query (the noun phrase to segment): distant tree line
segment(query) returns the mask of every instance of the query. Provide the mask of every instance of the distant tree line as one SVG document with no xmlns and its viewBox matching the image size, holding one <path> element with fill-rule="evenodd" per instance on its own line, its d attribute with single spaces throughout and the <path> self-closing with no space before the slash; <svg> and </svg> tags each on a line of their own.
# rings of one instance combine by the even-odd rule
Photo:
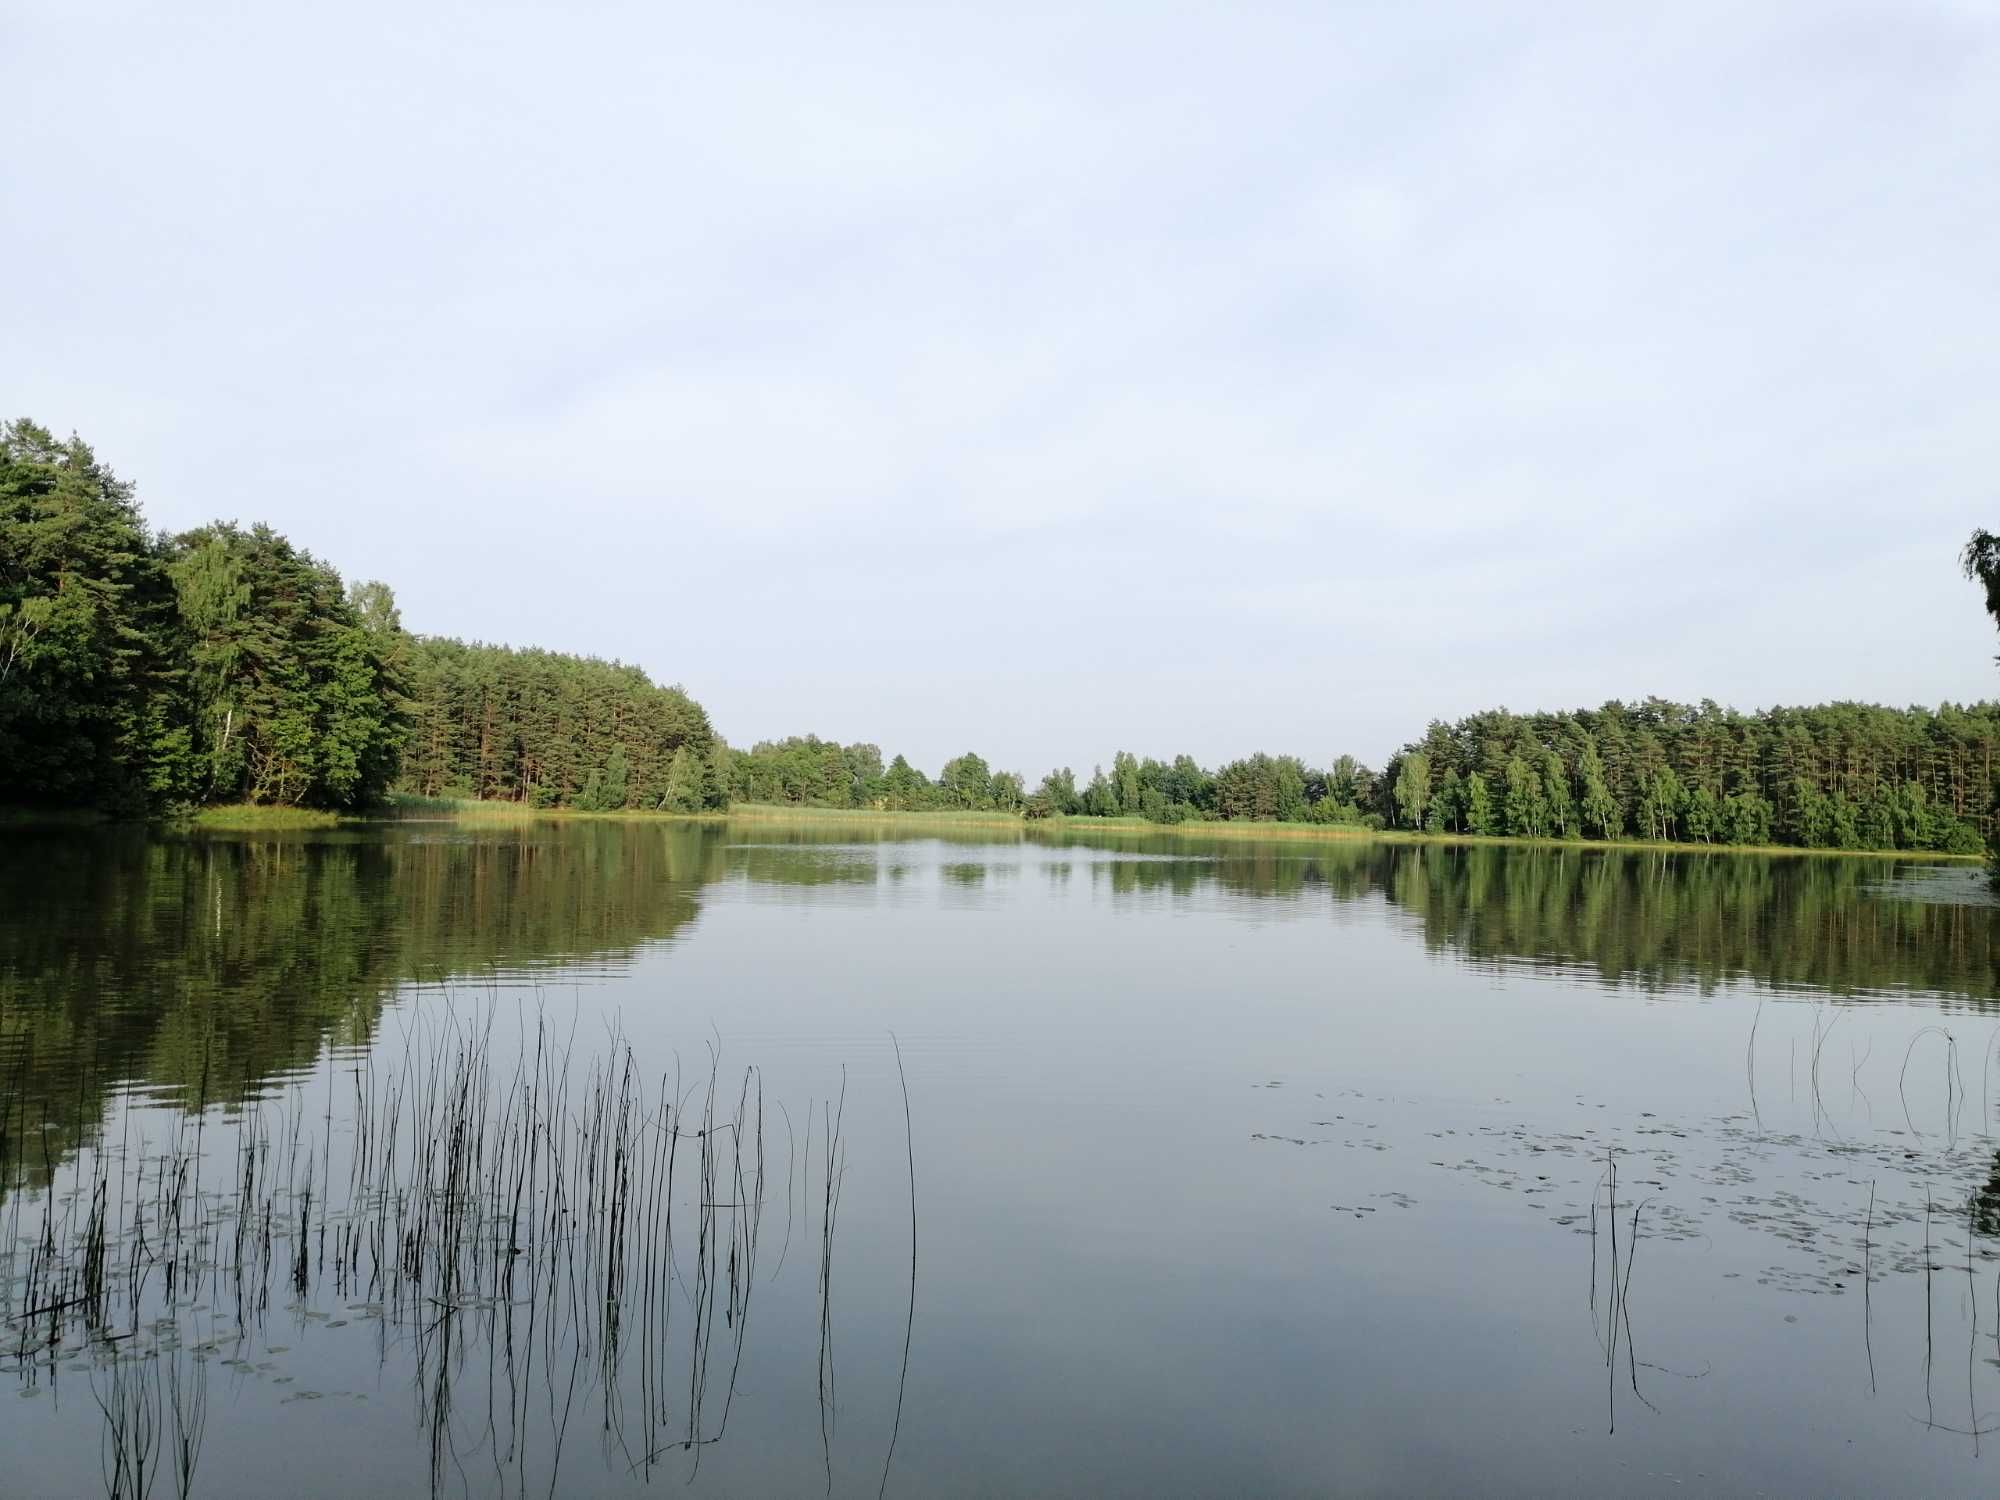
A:
<svg viewBox="0 0 2000 1500">
<path fill-rule="evenodd" d="M 1443 832 L 1541 838 L 1639 839 L 1806 847 L 1978 851 L 1993 819 L 1995 748 L 2000 742 L 2000 705 L 1896 709 L 1849 703 L 1742 714 L 1707 701 L 1696 707 L 1650 699 L 1567 713 L 1516 715 L 1500 709 L 1430 726 L 1423 740 L 1406 746 L 1386 769 L 1381 809 L 1397 826 Z"/>
<path fill-rule="evenodd" d="M 991 770 L 983 758 L 971 752 L 948 761 L 935 781 L 898 754 L 885 768 L 879 746 L 858 742 L 847 746 L 810 735 L 755 743 L 749 750 L 732 749 L 723 756 L 731 801 L 890 811 L 941 810 L 1021 811 L 1026 801 L 1020 776 L 1012 772 Z"/>
<path fill-rule="evenodd" d="M 547 807 L 697 811 L 738 801 L 893 810 L 995 810 L 1027 816 L 1306 822 L 1461 834 L 1973 851 L 1996 829 L 1994 779 L 2000 705 L 1895 709 L 1848 703 L 1749 713 L 1653 700 L 1564 713 L 1517 715 L 1500 709 L 1432 726 L 1377 774 L 1348 754 L 1319 769 L 1294 756 L 1257 754 L 1208 770 L 1185 754 L 1166 762 L 1121 751 L 1083 783 L 1065 766 L 1035 785 L 969 751 L 932 776 L 874 746 L 797 737 L 730 750 L 689 695 L 615 661 L 409 635 L 386 584 L 355 583 L 266 527 L 219 523 L 170 537 L 149 534 L 131 491 L 84 443 L 21 420 L 0 425 L 0 801 L 134 811 L 238 800 L 333 808 L 365 807 L 393 789 L 429 796 L 500 799 Z M 2000 622 L 2000 539 L 1977 532 L 1961 558 Z"/>
<path fill-rule="evenodd" d="M 379 802 L 391 788 L 598 809 L 642 807 L 691 811 L 725 802 L 719 744 L 701 707 L 677 688 L 655 687 L 639 669 L 585 658 L 411 637 L 384 583 L 345 585 L 337 571 L 264 526 L 218 523 L 171 537 L 148 532 L 131 489 L 84 444 L 24 420 L 0 424 L 0 802 L 95 807 L 125 813 L 238 801 L 352 810 Z"/>
<path fill-rule="evenodd" d="M 1032 816 L 1137 817 L 1164 824 L 1206 820 L 1315 822 L 1380 828 L 1384 822 L 1375 808 L 1378 778 L 1352 756 L 1342 755 L 1322 771 L 1293 756 L 1258 753 L 1209 771 L 1185 753 L 1168 762 L 1123 751 L 1115 754 L 1108 776 L 1100 765 L 1081 788 L 1068 766 L 1047 774 L 1030 797 L 1026 811 Z"/>
<path fill-rule="evenodd" d="M 1653 698 L 1570 712 L 1519 715 L 1500 709 L 1431 725 L 1422 739 L 1404 746 L 1379 775 L 1345 753 L 1321 771 L 1294 756 L 1257 754 L 1208 771 L 1186 754 L 1167 762 L 1120 751 L 1082 787 L 1068 766 L 1051 772 L 1024 799 L 1018 774 L 992 772 L 976 753 L 957 757 L 933 783 L 899 755 L 885 771 L 876 745 L 841 746 L 809 736 L 761 744 L 731 757 L 730 792 L 738 800 L 851 807 L 1019 809 L 1025 817 L 1136 817 L 1167 824 L 1206 820 L 1310 822 L 1464 835 L 1976 852 L 1984 845 L 2000 886 L 2000 798 L 1994 783 L 2000 704 L 1895 709 L 1852 702 L 1742 714 L 1707 701 L 1693 707 Z M 2000 625 L 2000 537 L 1980 529 L 1963 549 L 1960 563 Z"/>
<path fill-rule="evenodd" d="M 1019 772 L 992 769 L 984 757 L 970 751 L 947 762 L 934 780 L 899 754 L 884 767 L 880 747 L 866 743 L 846 745 L 807 734 L 728 752 L 730 797 L 735 801 L 881 810 L 970 810 L 1017 812 L 1030 819 L 1054 816 L 1140 817 L 1165 824 L 1207 819 L 1284 819 L 1383 825 L 1369 809 L 1375 798 L 1375 775 L 1347 755 L 1325 771 L 1309 768 L 1296 758 L 1256 755 L 1210 773 L 1185 754 L 1169 763 L 1119 752 L 1108 775 L 1100 766 L 1081 788 L 1069 767 L 1052 771 L 1029 793 Z"/>
<path fill-rule="evenodd" d="M 795 737 L 732 753 L 731 799 L 840 807 L 1018 810 L 1027 817 L 1141 818 L 1164 824 L 1203 821 L 1283 821 L 1475 835 L 1977 852 L 1994 820 L 1993 772 L 2000 739 L 2000 705 L 1900 710 L 1853 704 L 1742 714 L 1707 703 L 1694 707 L 1654 700 L 1565 713 L 1517 715 L 1501 709 L 1431 726 L 1424 738 L 1404 747 L 1379 775 L 1348 754 L 1319 769 L 1294 756 L 1256 754 L 1209 771 L 1185 754 L 1170 762 L 1121 752 L 1082 785 L 1069 767 L 1051 772 L 1024 798 L 1020 775 L 992 771 L 976 753 L 957 757 L 932 781 L 899 755 L 885 770 L 878 747 Z"/>
</svg>

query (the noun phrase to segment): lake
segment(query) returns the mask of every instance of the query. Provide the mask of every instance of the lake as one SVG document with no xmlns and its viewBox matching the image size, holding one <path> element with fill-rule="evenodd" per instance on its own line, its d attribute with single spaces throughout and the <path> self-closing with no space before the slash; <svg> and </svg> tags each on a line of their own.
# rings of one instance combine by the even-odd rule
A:
<svg viewBox="0 0 2000 1500">
<path fill-rule="evenodd" d="M 701 1494 L 1280 1495 L 1340 1493 L 1987 1492 L 2000 1476 L 2000 1166 L 1993 1097 L 2000 931 L 1979 870 L 1904 860 L 1039 831 L 944 833 L 816 821 L 403 823 L 288 836 L 8 830 L 0 847 L 0 1437 L 8 1494 Z"/>
</svg>

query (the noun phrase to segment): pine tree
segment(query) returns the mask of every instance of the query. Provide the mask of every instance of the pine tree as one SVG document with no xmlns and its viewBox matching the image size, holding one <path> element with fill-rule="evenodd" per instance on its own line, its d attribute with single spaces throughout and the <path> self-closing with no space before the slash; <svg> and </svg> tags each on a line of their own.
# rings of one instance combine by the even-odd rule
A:
<svg viewBox="0 0 2000 1500">
<path fill-rule="evenodd" d="M 131 492 L 77 437 L 59 443 L 46 429 L 24 420 L 0 425 L 0 799 L 128 807 L 145 798 L 150 740 L 157 730 L 166 753 L 183 754 L 165 724 L 156 724 L 148 700 L 167 687 L 171 598 Z"/>
<path fill-rule="evenodd" d="M 609 754 L 604 771 L 601 789 L 601 808 L 607 811 L 617 811 L 627 806 L 630 776 L 629 764 L 623 744 L 615 744 Z"/>
</svg>

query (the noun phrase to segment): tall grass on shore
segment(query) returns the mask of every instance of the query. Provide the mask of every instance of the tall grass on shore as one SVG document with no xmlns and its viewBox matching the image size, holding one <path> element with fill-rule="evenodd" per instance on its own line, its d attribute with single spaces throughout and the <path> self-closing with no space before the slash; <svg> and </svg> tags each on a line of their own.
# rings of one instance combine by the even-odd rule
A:
<svg viewBox="0 0 2000 1500">
<path fill-rule="evenodd" d="M 762 1072 L 752 1066 L 726 1079 L 714 1050 L 701 1076 L 643 1075 L 635 1052 L 614 1030 L 600 1051 L 582 1056 L 540 1016 L 523 1023 L 518 1047 L 495 1049 L 491 1009 L 469 1015 L 449 1006 L 414 1017 L 400 1053 L 338 1055 L 322 1075 L 324 1103 L 310 1104 L 301 1086 L 231 1117 L 206 1105 L 172 1115 L 160 1140 L 158 1114 L 129 1106 L 68 1164 L 29 1160 L 39 1135 L 4 1077 L 0 1086 L 0 1361 L 30 1386 L 85 1358 L 104 1420 L 107 1491 L 144 1495 L 163 1466 L 187 1494 L 203 1447 L 210 1357 L 255 1345 L 274 1309 L 324 1321 L 321 1304 L 366 1310 L 380 1325 L 380 1359 L 393 1348 L 412 1363 L 434 1493 L 463 1479 L 460 1453 L 477 1452 L 525 1494 L 531 1468 L 544 1468 L 552 1493 L 572 1416 L 590 1410 L 607 1446 L 637 1475 L 723 1440 L 735 1399 L 762 1257 L 765 1208 L 772 1193 Z M 795 1162 L 803 1168 L 796 1201 L 820 1209 L 821 1390 L 831 1403 L 828 1300 L 844 1146 L 837 1107 L 825 1111 L 824 1182 L 815 1188 L 813 1151 L 786 1153 L 788 1243 Z M 460 1404 L 456 1386 L 469 1371 L 480 1374 L 480 1400 Z"/>
<path fill-rule="evenodd" d="M 242 830 L 249 831 L 334 828 L 340 825 L 342 818 L 339 813 L 323 809 L 250 803 L 238 803 L 199 808 L 184 820 L 193 827 L 219 831 Z"/>
</svg>

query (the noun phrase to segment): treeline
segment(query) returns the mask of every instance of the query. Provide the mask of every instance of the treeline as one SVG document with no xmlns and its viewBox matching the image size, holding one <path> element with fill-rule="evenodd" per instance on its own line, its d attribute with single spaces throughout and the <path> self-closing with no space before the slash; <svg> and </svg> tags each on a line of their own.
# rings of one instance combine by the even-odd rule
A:
<svg viewBox="0 0 2000 1500">
<path fill-rule="evenodd" d="M 1851 703 L 1749 714 L 1657 700 L 1526 717 L 1498 710 L 1432 726 L 1377 774 L 1348 754 L 1319 769 L 1294 756 L 1258 754 L 1208 770 L 1186 754 L 1167 761 L 1121 752 L 1083 782 L 1065 766 L 1035 785 L 969 751 L 932 776 L 874 746 L 799 737 L 730 750 L 691 697 L 615 661 L 410 636 L 386 584 L 355 583 L 267 528 L 219 523 L 175 536 L 152 536 L 126 484 L 82 442 L 20 420 L 0 426 L 0 801 L 141 811 L 237 800 L 341 809 L 374 804 L 393 788 L 425 796 L 506 800 L 538 807 L 696 811 L 739 801 L 892 810 L 997 810 L 1030 817 L 1135 817 L 1157 822 L 1273 820 L 1481 835 L 1975 851 L 1995 828 L 1994 760 L 2000 705 L 1896 710 Z M 1979 532 L 1962 559 L 2000 618 L 2000 541 Z"/>
<path fill-rule="evenodd" d="M 899 755 L 884 769 L 878 747 L 797 737 L 728 753 L 732 800 L 882 809 L 993 809 L 1037 817 L 1137 817 L 1166 825 L 1194 821 L 1282 821 L 1495 836 L 1977 852 L 1995 821 L 1994 776 L 2000 705 L 1898 709 L 1852 704 L 1742 714 L 1708 702 L 1693 707 L 1651 699 L 1590 710 L 1524 716 L 1497 710 L 1431 726 L 1424 738 L 1403 748 L 1380 775 L 1348 754 L 1319 769 L 1294 756 L 1257 754 L 1208 771 L 1186 754 L 1170 762 L 1121 752 L 1082 785 L 1069 767 L 1053 771 L 1024 796 L 1022 778 L 969 753 L 953 759 L 933 781 Z"/>
<path fill-rule="evenodd" d="M 0 802 L 141 812 L 240 801 L 349 810 L 380 802 L 391 788 L 605 810 L 640 807 L 689 811 L 721 805 L 728 794 L 717 741 L 702 708 L 677 688 L 655 687 L 640 669 L 594 659 L 414 637 L 403 629 L 390 588 L 378 582 L 346 586 L 337 571 L 266 527 L 219 523 L 174 536 L 151 535 L 127 484 L 85 445 L 24 420 L 0 424 Z"/>
<path fill-rule="evenodd" d="M 2000 740 L 2000 705 L 1897 709 L 1850 703 L 1743 714 L 1707 702 L 1695 707 L 1650 698 L 1643 703 L 1524 717 L 1499 710 L 1432 725 L 1423 740 L 1403 748 L 1383 777 L 1382 811 L 1399 826 L 1433 831 L 1530 837 L 1671 840 L 1690 842 L 1977 852 L 1993 822 L 1995 749 Z"/>
<path fill-rule="evenodd" d="M 891 811 L 944 810 L 1020 811 L 1027 801 L 1020 776 L 1008 771 L 993 772 L 983 758 L 971 752 L 948 761 L 934 781 L 899 754 L 885 767 L 879 746 L 865 743 L 846 745 L 809 735 L 756 743 L 749 750 L 731 749 L 720 758 L 731 801 Z"/>
<path fill-rule="evenodd" d="M 1987 846 L 2000 873 L 2000 817 L 1996 817 L 1995 746 L 2000 737 L 2000 704 L 1895 709 L 1852 702 L 1742 714 L 1706 701 L 1694 707 L 1651 698 L 1572 712 L 1519 715 L 1500 709 L 1431 725 L 1422 739 L 1403 747 L 1379 776 L 1349 754 L 1318 770 L 1296 756 L 1256 754 L 1209 771 L 1185 754 L 1166 762 L 1121 751 L 1083 785 L 1068 767 L 1052 771 L 1026 796 L 1022 778 L 969 753 L 949 762 L 934 782 L 899 755 L 885 768 L 874 744 L 841 745 L 809 736 L 764 743 L 728 756 L 730 794 L 735 800 L 888 809 L 1018 809 L 1025 817 L 1135 817 L 1168 824 L 1201 820 L 1311 822 L 1465 835 L 1975 852 Z M 2000 537 L 1979 530 L 1960 556 L 1964 573 L 1983 586 L 1988 611 L 2000 625 Z"/>
<path fill-rule="evenodd" d="M 401 687 L 395 663 L 402 646 L 385 589 L 373 584 L 346 591 L 337 572 L 265 528 L 218 524 L 167 538 L 148 534 L 128 485 L 76 438 L 61 442 L 32 422 L 0 425 L 0 797 L 16 802 L 101 806 L 125 811 L 172 803 L 239 800 L 349 808 L 374 798 L 395 772 L 402 739 Z"/>
<path fill-rule="evenodd" d="M 983 757 L 971 751 L 948 761 L 934 780 L 899 754 L 884 767 L 880 747 L 867 743 L 844 745 L 807 734 L 727 752 L 729 794 L 734 801 L 890 811 L 1004 811 L 1036 819 L 1053 816 L 1142 817 L 1165 824 L 1211 818 L 1310 820 L 1383 826 L 1369 808 L 1375 797 L 1375 776 L 1351 757 L 1342 756 L 1325 772 L 1307 767 L 1295 757 L 1256 755 L 1210 773 L 1185 754 L 1168 763 L 1119 752 L 1108 775 L 1100 766 L 1082 786 L 1069 767 L 1050 772 L 1031 793 L 1018 772 L 992 769 Z"/>
</svg>

